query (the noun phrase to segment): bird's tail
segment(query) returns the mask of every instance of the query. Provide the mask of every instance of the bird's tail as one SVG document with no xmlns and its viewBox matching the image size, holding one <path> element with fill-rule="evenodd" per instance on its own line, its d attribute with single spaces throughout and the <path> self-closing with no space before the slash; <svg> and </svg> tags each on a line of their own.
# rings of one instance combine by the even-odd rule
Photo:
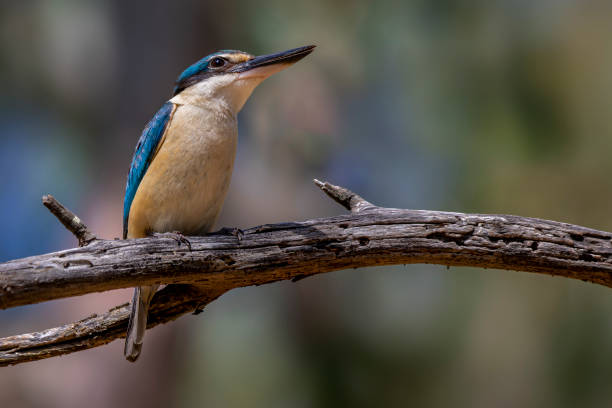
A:
<svg viewBox="0 0 612 408">
<path fill-rule="evenodd" d="M 126 338 L 125 342 L 124 353 L 126 359 L 132 362 L 136 361 L 140 354 L 147 324 L 147 317 L 149 305 L 159 285 L 153 286 L 143 286 L 135 288 Z"/>
</svg>

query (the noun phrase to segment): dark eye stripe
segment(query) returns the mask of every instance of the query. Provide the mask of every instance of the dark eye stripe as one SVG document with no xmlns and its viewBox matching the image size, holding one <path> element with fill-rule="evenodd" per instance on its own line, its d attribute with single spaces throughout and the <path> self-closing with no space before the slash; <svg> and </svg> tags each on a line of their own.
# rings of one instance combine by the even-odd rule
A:
<svg viewBox="0 0 612 408">
<path fill-rule="evenodd" d="M 207 57 L 187 68 L 179 77 L 173 92 L 173 96 L 178 94 L 186 88 L 196 83 L 212 76 L 221 74 L 228 71 L 228 69 L 236 63 L 230 62 L 227 58 L 220 56 L 215 56 L 213 57 Z"/>
</svg>

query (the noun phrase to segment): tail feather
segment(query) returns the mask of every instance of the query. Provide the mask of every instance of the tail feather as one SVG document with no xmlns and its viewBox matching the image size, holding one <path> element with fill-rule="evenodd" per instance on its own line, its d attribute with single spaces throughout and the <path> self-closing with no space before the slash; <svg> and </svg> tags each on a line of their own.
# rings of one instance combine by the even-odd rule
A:
<svg viewBox="0 0 612 408">
<path fill-rule="evenodd" d="M 125 343 L 124 354 L 127 360 L 132 362 L 136 361 L 140 354 L 147 324 L 147 319 L 149 304 L 158 288 L 158 284 L 153 286 L 144 286 L 135 288 L 130 317 Z"/>
</svg>

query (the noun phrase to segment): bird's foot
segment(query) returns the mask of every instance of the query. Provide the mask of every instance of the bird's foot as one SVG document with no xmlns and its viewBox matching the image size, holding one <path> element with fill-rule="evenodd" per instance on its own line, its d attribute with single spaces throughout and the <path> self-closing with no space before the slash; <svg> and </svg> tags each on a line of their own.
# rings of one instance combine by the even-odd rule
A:
<svg viewBox="0 0 612 408">
<path fill-rule="evenodd" d="M 228 235 L 233 235 L 239 241 L 241 241 L 244 235 L 244 233 L 241 229 L 237 228 L 223 227 L 218 231 L 213 234 Z"/>
<path fill-rule="evenodd" d="M 154 237 L 161 238 L 166 238 L 175 240 L 178 244 L 179 247 L 181 244 L 185 244 L 189 250 L 190 251 L 192 251 L 192 247 L 190 242 L 181 232 L 175 231 L 176 232 L 154 233 L 153 235 Z"/>
</svg>

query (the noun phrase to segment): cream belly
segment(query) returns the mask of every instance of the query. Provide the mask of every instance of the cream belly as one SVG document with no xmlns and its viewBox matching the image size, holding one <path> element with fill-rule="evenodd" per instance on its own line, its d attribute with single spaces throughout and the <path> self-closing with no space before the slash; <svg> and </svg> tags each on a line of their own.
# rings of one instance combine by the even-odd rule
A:
<svg viewBox="0 0 612 408">
<path fill-rule="evenodd" d="M 130 209 L 128 224 L 128 237 L 133 238 L 147 236 L 154 232 L 170 232 L 177 231 L 187 235 L 196 235 L 206 233 L 212 229 L 222 207 L 230 183 L 237 142 L 237 125 L 235 115 L 228 111 L 186 104 L 177 106 L 174 112 L 159 150 L 150 165 L 138 188 Z"/>
</svg>

